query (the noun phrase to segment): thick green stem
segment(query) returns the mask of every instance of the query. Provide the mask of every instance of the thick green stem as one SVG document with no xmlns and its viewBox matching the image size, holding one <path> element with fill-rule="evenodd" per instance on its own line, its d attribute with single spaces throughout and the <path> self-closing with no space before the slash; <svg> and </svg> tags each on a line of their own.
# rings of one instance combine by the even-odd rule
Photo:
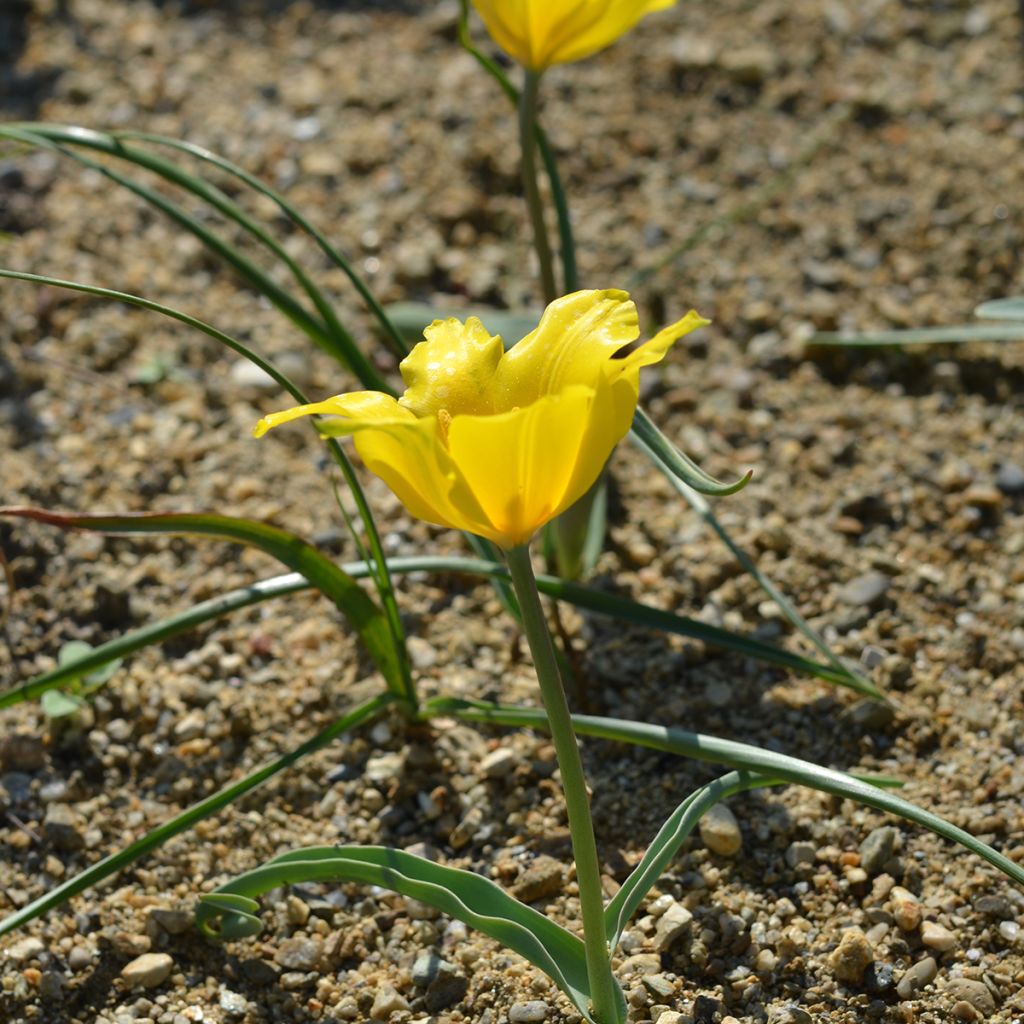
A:
<svg viewBox="0 0 1024 1024">
<path fill-rule="evenodd" d="M 605 934 L 603 897 L 599 862 L 582 762 L 551 636 L 545 620 L 527 546 L 523 545 L 506 552 L 515 592 L 521 608 L 523 629 L 530 647 L 560 770 L 574 855 L 594 1016 L 602 1024 L 617 1024 L 621 1016 L 618 986 L 612 974 Z"/>
<path fill-rule="evenodd" d="M 527 70 L 519 101 L 519 127 L 521 147 L 521 169 L 524 194 L 532 226 L 535 250 L 538 258 L 544 302 L 549 305 L 557 296 L 552 255 L 538 180 L 536 159 L 537 143 L 537 102 L 540 77 L 538 73 Z"/>
</svg>

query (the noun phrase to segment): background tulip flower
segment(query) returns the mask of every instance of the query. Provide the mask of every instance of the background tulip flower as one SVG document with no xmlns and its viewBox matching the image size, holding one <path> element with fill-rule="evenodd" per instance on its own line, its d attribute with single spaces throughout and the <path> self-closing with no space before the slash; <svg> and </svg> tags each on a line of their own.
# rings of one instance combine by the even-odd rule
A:
<svg viewBox="0 0 1024 1024">
<path fill-rule="evenodd" d="M 608 46 L 638 23 L 646 14 L 674 6 L 676 0 L 472 0 L 491 35 L 502 49 L 530 71 L 540 72 L 552 65 L 580 60 Z"/>
<path fill-rule="evenodd" d="M 612 451 L 630 427 L 638 400 L 640 367 L 659 362 L 677 339 L 708 322 L 693 311 L 633 350 L 626 349 L 639 335 L 636 307 L 624 291 L 580 291 L 550 303 L 537 328 L 506 352 L 500 338 L 489 334 L 479 320 L 437 320 L 426 329 L 425 338 L 400 365 L 407 389 L 400 400 L 372 390 L 348 394 L 266 416 L 255 428 L 256 436 L 297 417 L 320 413 L 338 418 L 319 424 L 322 435 L 353 435 L 358 452 L 370 470 L 383 479 L 413 515 L 432 523 L 462 529 L 487 538 L 507 550 L 528 542 L 538 529 L 578 500 L 594 482 Z"/>
</svg>

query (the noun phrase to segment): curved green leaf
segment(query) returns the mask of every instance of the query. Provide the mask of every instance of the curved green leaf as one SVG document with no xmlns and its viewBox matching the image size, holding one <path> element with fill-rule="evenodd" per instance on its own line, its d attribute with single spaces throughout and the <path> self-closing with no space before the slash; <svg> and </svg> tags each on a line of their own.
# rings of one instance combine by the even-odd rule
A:
<svg viewBox="0 0 1024 1024">
<path fill-rule="evenodd" d="M 275 775 L 344 734 L 374 718 L 396 700 L 389 692 L 364 702 L 298 747 L 192 806 L 123 849 L 108 856 L 54 888 L 0 922 L 0 936 L 7 934 L 115 873 L 194 825 L 201 820 L 225 808 Z M 231 909 L 244 909 L 244 904 L 239 900 Z"/>
<path fill-rule="evenodd" d="M 962 829 L 927 811 L 863 779 L 789 756 L 742 743 L 678 729 L 619 719 L 574 714 L 573 723 L 578 734 L 638 745 L 758 773 L 849 799 L 900 816 L 960 845 L 983 858 L 1019 884 L 1024 885 L 1024 868 Z M 547 730 L 547 720 L 544 710 L 438 698 L 427 703 L 423 712 L 425 716 L 450 715 L 466 720 Z"/>
<path fill-rule="evenodd" d="M 744 476 L 732 483 L 723 483 L 710 476 L 691 459 L 672 444 L 654 424 L 643 410 L 638 405 L 633 421 L 631 435 L 645 452 L 670 478 L 674 477 L 700 493 L 715 496 L 724 496 L 736 493 L 744 488 L 753 477 L 753 470 L 748 470 Z"/>
<path fill-rule="evenodd" d="M 575 936 L 529 906 L 522 904 L 488 879 L 474 873 L 434 863 L 403 851 L 379 847 L 337 846 L 294 850 L 238 877 L 201 898 L 196 922 L 208 936 L 229 939 L 253 935 L 262 930 L 262 923 L 252 912 L 225 904 L 225 897 L 254 898 L 282 885 L 319 881 L 359 882 L 388 889 L 430 905 L 495 939 L 545 972 L 563 990 L 579 1011 L 589 1020 L 589 987 L 583 943 Z"/>
<path fill-rule="evenodd" d="M 676 855 L 680 847 L 702 818 L 715 804 L 728 797 L 750 789 L 780 784 L 780 780 L 745 772 L 731 772 L 689 795 L 664 824 L 632 872 L 606 907 L 605 914 L 607 940 L 611 949 L 616 947 L 627 924 L 667 866 Z"/>
<path fill-rule="evenodd" d="M 379 607 L 353 578 L 300 538 L 279 528 L 257 521 L 211 514 L 167 514 L 153 513 L 99 516 L 55 513 L 44 509 L 24 506 L 1 506 L 0 516 L 28 519 L 65 529 L 81 529 L 104 533 L 129 534 L 143 533 L 208 535 L 261 549 L 306 578 L 315 588 L 331 599 L 357 632 L 391 689 L 401 697 L 406 693 L 399 652 L 395 648 L 386 617 Z"/>
</svg>

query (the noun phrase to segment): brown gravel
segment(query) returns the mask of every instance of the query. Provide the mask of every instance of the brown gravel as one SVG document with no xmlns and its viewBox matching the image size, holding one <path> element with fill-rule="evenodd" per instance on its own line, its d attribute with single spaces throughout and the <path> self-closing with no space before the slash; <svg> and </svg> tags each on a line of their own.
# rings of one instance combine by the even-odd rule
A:
<svg viewBox="0 0 1024 1024">
<path fill-rule="evenodd" d="M 1022 381 L 1020 345 L 827 354 L 804 347 L 813 329 L 964 322 L 977 302 L 1022 290 L 1024 132 L 1019 25 L 1012 0 L 846 4 L 812 0 L 684 4 L 647 22 L 605 55 L 549 74 L 544 115 L 573 197 L 584 283 L 634 287 L 648 328 L 692 305 L 716 320 L 654 373 L 645 388 L 650 414 L 715 474 L 756 468 L 749 489 L 715 505 L 723 522 L 843 655 L 859 659 L 896 700 L 895 716 L 868 715 L 850 694 L 685 642 L 566 610 L 589 710 L 698 728 L 831 764 L 902 776 L 907 796 L 1024 858 Z M 287 848 L 319 842 L 431 843 L 442 858 L 531 893 L 555 916 L 575 920 L 576 900 L 551 748 L 543 737 L 443 722 L 413 731 L 394 717 L 352 735 L 63 909 L 0 941 L 0 1020 L 52 1022 L 294 1022 L 572 1020 L 568 1005 L 541 974 L 473 932 L 399 898 L 350 886 L 299 889 L 265 900 L 266 931 L 252 942 L 210 946 L 187 926 L 196 893 Z M 383 299 L 522 305 L 535 300 L 507 103 L 453 43 L 454 3 L 189 3 L 19 1 L 0 9 L 0 110 L 5 116 L 167 132 L 214 148 L 280 187 L 360 263 Z M 636 1022 L 1024 1021 L 1024 896 L 990 869 L 932 836 L 844 802 L 790 788 L 731 800 L 743 847 L 729 858 L 692 839 L 624 937 L 619 971 Z M 0 290 L 0 429 L 3 499 L 83 511 L 212 509 L 273 520 L 353 558 L 324 483 L 320 448 L 299 429 L 252 443 L 251 423 L 282 402 L 210 341 L 148 314 L 7 282 Z M 57 736 L 34 704 L 4 711 L 0 755 L 0 914 L 11 910 L 307 736 L 381 684 L 323 601 L 303 596 L 255 609 L 133 657 L 92 705 L 91 720 Z M 0 263 L 144 293 L 212 321 L 277 358 L 316 395 L 338 392 L 350 382 L 188 237 L 96 175 L 44 154 L 0 156 Z M 98 641 L 278 570 L 267 557 L 208 540 L 99 539 L 21 524 L 0 526 L 19 592 L 0 655 L 4 687 L 47 669 L 66 640 Z M 615 457 L 612 535 L 596 583 L 796 647 L 780 615 L 638 454 L 625 445 Z M 520 642 L 488 589 L 465 578 L 404 578 L 400 593 L 423 691 L 534 702 L 535 690 Z M 663 818 L 711 769 L 656 753 L 585 743 L 607 876 L 621 880 Z M 367 483 L 390 552 L 460 551 L 458 537 L 411 521 L 378 481 Z M 347 284 L 297 235 L 288 250 L 315 269 L 359 335 L 368 324 Z M 166 981 L 132 988 L 131 963 L 164 967 Z M 433 951 L 449 965 L 428 980 L 422 955 Z M 652 269 L 689 238 L 684 257 Z"/>
</svg>

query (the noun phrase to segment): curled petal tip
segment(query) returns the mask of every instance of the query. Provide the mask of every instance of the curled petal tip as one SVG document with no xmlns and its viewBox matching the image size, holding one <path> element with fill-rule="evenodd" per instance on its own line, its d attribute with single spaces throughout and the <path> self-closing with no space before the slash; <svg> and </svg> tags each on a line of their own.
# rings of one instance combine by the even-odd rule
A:
<svg viewBox="0 0 1024 1024">
<path fill-rule="evenodd" d="M 266 418 L 261 418 L 252 430 L 252 436 L 257 439 L 262 437 L 271 429 L 271 425 Z"/>
</svg>

